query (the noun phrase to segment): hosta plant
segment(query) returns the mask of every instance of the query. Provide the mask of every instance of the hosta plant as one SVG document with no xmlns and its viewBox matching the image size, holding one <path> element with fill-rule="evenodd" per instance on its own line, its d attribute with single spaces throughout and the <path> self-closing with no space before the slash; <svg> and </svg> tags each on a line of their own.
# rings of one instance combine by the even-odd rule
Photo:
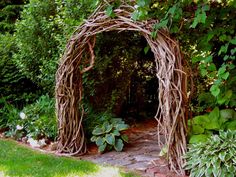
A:
<svg viewBox="0 0 236 177">
<path fill-rule="evenodd" d="M 128 143 L 128 139 L 127 135 L 123 135 L 122 136 L 121 131 L 128 129 L 128 125 L 121 119 L 117 118 L 111 118 L 113 119 L 109 120 L 106 121 L 102 124 L 95 127 L 92 133 L 94 135 L 91 137 L 91 141 L 96 143 L 96 144 L 98 147 L 99 152 L 104 152 L 105 150 L 109 150 L 114 149 L 117 151 L 122 151 L 122 150 L 124 146 L 124 142 Z"/>
<path fill-rule="evenodd" d="M 197 143 L 190 146 L 189 150 L 186 154 L 184 158 L 186 159 L 186 163 L 184 167 L 185 169 L 190 171 L 190 177 L 200 177 L 204 176 L 209 177 L 234 177 L 236 173 L 236 131 L 229 130 L 225 132 L 220 130 L 219 135 L 214 135 L 210 138 L 204 143 Z"/>
</svg>

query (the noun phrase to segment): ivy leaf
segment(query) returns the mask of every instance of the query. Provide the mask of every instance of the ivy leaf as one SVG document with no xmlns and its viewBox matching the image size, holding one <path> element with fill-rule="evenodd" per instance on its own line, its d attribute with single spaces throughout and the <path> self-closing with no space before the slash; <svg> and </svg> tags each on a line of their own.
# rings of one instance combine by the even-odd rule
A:
<svg viewBox="0 0 236 177">
<path fill-rule="evenodd" d="M 131 18 L 135 21 L 137 21 L 139 18 L 139 12 L 137 10 L 135 11 L 131 14 Z"/>
<path fill-rule="evenodd" d="M 106 15 L 112 18 L 114 18 L 116 16 L 113 10 L 114 5 L 113 7 L 113 5 L 110 5 L 106 8 L 105 13 Z"/>
<path fill-rule="evenodd" d="M 216 67 L 214 63 L 211 63 L 208 67 L 207 69 L 210 71 L 215 71 L 216 69 Z"/>
<path fill-rule="evenodd" d="M 160 23 L 156 23 L 154 26 L 154 30 L 157 30 L 162 28 L 167 27 L 168 21 L 168 19 L 163 19 L 165 20 L 161 20 Z"/>
<path fill-rule="evenodd" d="M 225 73 L 226 69 L 226 66 L 224 64 L 223 66 L 219 68 L 218 73 L 218 75 L 223 75 L 221 74 Z"/>
<path fill-rule="evenodd" d="M 236 37 L 234 37 L 234 38 L 230 40 L 230 43 L 234 45 L 236 45 Z"/>
<path fill-rule="evenodd" d="M 222 53 L 226 53 L 228 49 L 229 44 L 228 43 L 226 44 L 221 46 L 220 51 L 219 49 L 218 55 L 220 55 Z"/>
<path fill-rule="evenodd" d="M 205 59 L 201 56 L 195 56 L 197 57 L 193 57 L 192 60 L 193 63 L 196 63 Z"/>
<path fill-rule="evenodd" d="M 209 6 L 207 5 L 206 5 L 204 6 L 200 9 L 201 8 L 198 8 L 195 14 L 194 20 L 192 24 L 191 26 L 190 24 L 190 28 L 194 28 L 200 23 L 201 23 L 205 24 L 207 16 L 206 17 L 206 12 L 204 12 L 209 10 Z"/>
<path fill-rule="evenodd" d="M 221 78 L 223 78 L 224 80 L 228 80 L 227 79 L 229 76 L 229 72 L 227 72 L 223 74 L 222 73 Z"/>
<path fill-rule="evenodd" d="M 157 36 L 157 31 L 152 31 L 151 34 L 151 36 L 154 40 Z"/>
<path fill-rule="evenodd" d="M 207 17 L 205 12 L 200 13 L 197 17 L 198 19 L 198 22 L 200 22 L 204 24 L 205 24 L 206 18 Z"/>
<path fill-rule="evenodd" d="M 210 89 L 211 92 L 213 96 L 217 97 L 219 95 L 220 91 L 220 89 L 218 85 L 212 85 Z"/>
<path fill-rule="evenodd" d="M 147 54 L 150 49 L 150 46 L 148 44 L 144 49 L 144 53 Z"/>
</svg>

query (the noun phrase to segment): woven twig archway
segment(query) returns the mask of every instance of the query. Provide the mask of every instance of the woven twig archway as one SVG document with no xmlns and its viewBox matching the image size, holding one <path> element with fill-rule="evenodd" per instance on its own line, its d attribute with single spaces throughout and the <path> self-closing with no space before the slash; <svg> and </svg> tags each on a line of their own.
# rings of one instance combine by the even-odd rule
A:
<svg viewBox="0 0 236 177">
<path fill-rule="evenodd" d="M 181 157 L 186 151 L 186 146 L 187 118 L 186 114 L 187 110 L 185 105 L 187 104 L 186 89 L 186 74 L 183 67 L 183 59 L 181 55 L 178 43 L 170 37 L 167 30 L 159 30 L 156 40 L 151 37 L 152 26 L 159 21 L 153 20 L 139 22 L 131 20 L 131 14 L 135 9 L 131 6 L 125 3 L 114 11 L 116 18 L 110 18 L 104 13 L 105 6 L 101 5 L 89 18 L 89 19 L 76 30 L 68 43 L 64 54 L 60 61 L 60 65 L 56 74 L 56 105 L 59 128 L 58 145 L 58 152 L 73 155 L 86 153 L 86 144 L 82 124 L 83 117 L 84 113 L 82 101 L 82 95 L 83 91 L 82 82 L 82 75 L 93 67 L 95 61 L 95 57 L 93 49 L 95 45 L 96 34 L 111 31 L 122 31 L 126 30 L 139 32 L 147 41 L 155 57 L 156 69 L 156 76 L 159 81 L 159 106 L 155 117 L 157 121 L 157 135 L 160 140 L 160 134 L 164 135 L 166 143 L 168 147 L 168 158 L 169 164 L 172 170 L 178 169 L 182 172 L 183 159 Z"/>
</svg>

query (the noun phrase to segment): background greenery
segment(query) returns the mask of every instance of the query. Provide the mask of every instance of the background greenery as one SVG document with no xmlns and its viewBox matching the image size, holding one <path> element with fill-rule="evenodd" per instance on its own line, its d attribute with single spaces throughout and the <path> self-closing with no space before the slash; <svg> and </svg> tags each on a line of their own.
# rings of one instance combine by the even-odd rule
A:
<svg viewBox="0 0 236 177">
<path fill-rule="evenodd" d="M 0 126 L 2 131 L 6 131 L 7 135 L 19 138 L 28 135 L 36 138 L 45 137 L 53 139 L 56 137 L 56 123 L 54 109 L 54 96 L 55 74 L 59 59 L 63 52 L 66 42 L 77 26 L 81 24 L 98 5 L 100 1 L 88 0 L 21 0 L 17 1 L 8 0 L 0 2 L 0 57 Z M 187 60 L 186 67 L 192 71 L 189 80 L 193 85 L 189 93 L 191 113 L 188 118 L 194 117 L 189 123 L 189 138 L 191 143 L 203 142 L 213 135 L 218 134 L 222 130 L 235 130 L 236 86 L 235 88 L 236 74 L 235 46 L 236 42 L 235 30 L 236 22 L 236 0 L 225 0 L 209 1 L 205 0 L 193 1 L 188 0 L 178 1 L 137 0 L 131 4 L 136 8 L 131 18 L 135 20 L 159 19 L 160 23 L 154 24 L 152 36 L 157 37 L 157 31 L 164 27 L 169 29 L 171 36 L 179 41 L 183 55 Z M 95 126 L 104 124 L 103 113 L 110 115 L 109 121 L 112 116 L 125 117 L 128 124 L 131 117 L 142 119 L 153 116 L 158 105 L 158 93 L 155 89 L 158 85 L 158 81 L 155 77 L 155 63 L 153 63 L 153 55 L 146 42 L 138 33 L 128 32 L 117 33 L 111 32 L 98 35 L 95 49 L 96 57 L 96 64 L 93 70 L 83 76 L 85 91 L 84 98 L 86 113 L 84 124 L 87 129 L 88 136 L 92 136 L 92 132 Z M 113 11 L 119 4 L 117 0 L 109 4 L 105 13 L 115 19 Z M 20 112 L 26 113 L 27 120 L 19 117 Z M 16 125 L 24 126 L 22 130 L 17 130 Z M 48 124 L 53 125 L 48 130 Z"/>
</svg>

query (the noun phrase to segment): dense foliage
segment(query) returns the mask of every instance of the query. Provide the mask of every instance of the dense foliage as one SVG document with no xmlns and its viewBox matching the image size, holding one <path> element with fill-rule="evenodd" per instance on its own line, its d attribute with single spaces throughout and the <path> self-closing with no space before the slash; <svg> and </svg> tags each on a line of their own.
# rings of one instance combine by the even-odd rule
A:
<svg viewBox="0 0 236 177">
<path fill-rule="evenodd" d="M 68 38 L 77 26 L 81 24 L 97 6 L 100 1 L 88 0 L 46 0 L 42 1 L 32 0 L 23 0 L 17 1 L 9 0 L 0 2 L 0 57 L 0 128 L 7 131 L 7 135 L 19 138 L 29 135 L 35 138 L 47 137 L 52 139 L 56 138 L 56 125 L 54 109 L 54 77 L 59 59 L 62 54 Z M 185 66 L 189 71 L 189 88 L 190 108 L 194 117 L 189 123 L 189 133 L 190 143 L 203 142 L 209 142 L 208 138 L 215 137 L 223 130 L 236 130 L 235 108 L 236 104 L 236 89 L 235 85 L 236 77 L 235 57 L 236 51 L 236 37 L 235 33 L 236 19 L 236 0 L 220 1 L 173 1 L 139 0 L 130 2 L 136 9 L 131 16 L 132 20 L 158 19 L 160 23 L 153 25 L 152 37 L 156 39 L 158 30 L 162 28 L 168 29 L 173 37 L 179 41 L 184 56 L 188 61 Z M 158 102 L 156 87 L 158 82 L 155 78 L 153 66 L 155 65 L 152 60 L 153 56 L 146 41 L 136 33 L 130 32 L 109 32 L 97 36 L 95 51 L 96 57 L 96 65 L 92 71 L 83 75 L 84 85 L 85 119 L 84 124 L 87 129 L 87 135 L 92 137 L 92 132 L 96 126 L 103 126 L 105 121 L 111 120 L 102 117 L 103 113 L 107 112 L 124 117 L 152 117 L 155 113 Z M 120 5 L 120 0 L 110 1 L 105 13 L 112 18 L 116 18 L 112 11 Z M 24 113 L 28 119 L 22 119 L 19 114 Z M 220 148 L 219 144 L 215 144 L 214 148 Z"/>
<path fill-rule="evenodd" d="M 225 109 L 219 110 L 219 108 L 215 107 L 213 111 L 212 111 L 208 114 L 200 115 L 195 117 L 191 120 L 189 120 L 189 127 L 191 128 L 190 137 L 189 143 L 197 143 L 207 141 L 207 140 L 211 135 L 216 134 L 221 130 L 227 131 L 228 130 L 236 130 L 236 113 L 234 110 L 230 109 Z"/>
<path fill-rule="evenodd" d="M 222 131 L 218 134 L 220 135 L 215 135 L 213 136 L 208 140 L 204 143 L 196 144 L 192 145 L 187 153 L 186 153 L 185 157 L 187 160 L 187 162 L 184 168 L 191 171 L 190 177 L 200 177 L 204 176 L 209 177 L 213 176 L 216 177 L 225 176 L 230 177 L 234 177 L 236 173 L 236 159 L 235 155 L 236 151 L 236 132 L 234 131 L 228 131 L 224 132 Z"/>
</svg>

